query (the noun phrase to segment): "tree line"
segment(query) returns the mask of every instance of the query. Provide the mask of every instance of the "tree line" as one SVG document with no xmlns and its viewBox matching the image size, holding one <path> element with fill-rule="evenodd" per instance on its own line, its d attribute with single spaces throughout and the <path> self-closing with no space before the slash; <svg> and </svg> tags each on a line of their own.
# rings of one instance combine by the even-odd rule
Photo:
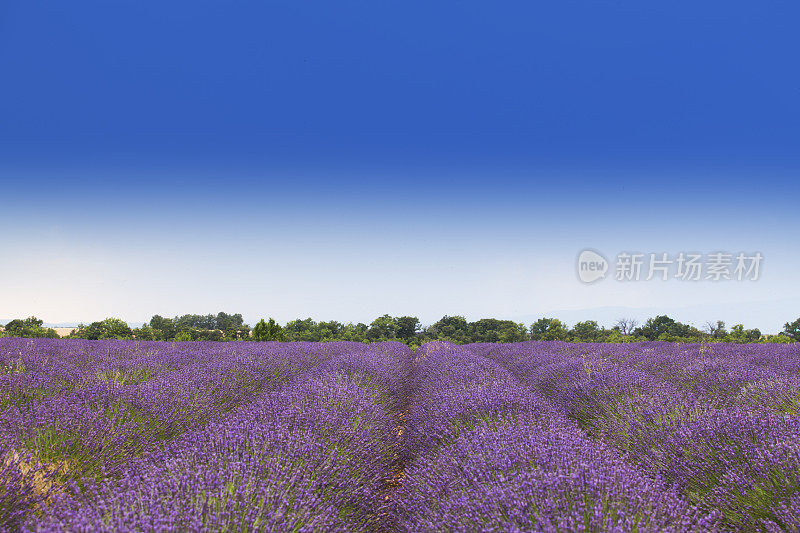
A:
<svg viewBox="0 0 800 533">
<path fill-rule="evenodd" d="M 757 329 L 745 329 L 741 323 L 728 329 L 723 321 L 707 322 L 702 330 L 664 315 L 654 317 L 641 324 L 632 319 L 621 319 L 611 328 L 606 328 L 591 320 L 579 322 L 570 327 L 555 318 L 541 318 L 529 326 L 511 321 L 488 318 L 470 322 L 462 316 L 445 316 L 434 324 L 424 327 L 416 316 L 393 317 L 387 314 L 377 318 L 369 324 L 316 321 L 310 318 L 293 320 L 282 326 L 273 319 L 261 319 L 252 329 L 243 321 L 242 314 L 221 313 L 202 315 L 189 314 L 168 319 L 157 314 L 139 328 L 132 328 L 123 320 L 115 318 L 80 325 L 67 337 L 92 340 L 115 339 L 178 341 L 305 341 L 320 342 L 339 341 L 370 342 L 399 341 L 414 347 L 437 339 L 459 344 L 493 342 L 509 343 L 531 340 L 554 340 L 570 342 L 625 342 L 658 341 L 695 343 L 704 342 L 761 343 L 800 342 L 800 318 L 785 325 L 779 335 L 764 335 Z M 56 330 L 44 327 L 41 319 L 30 317 L 10 321 L 0 332 L 0 336 L 58 338 Z"/>
</svg>

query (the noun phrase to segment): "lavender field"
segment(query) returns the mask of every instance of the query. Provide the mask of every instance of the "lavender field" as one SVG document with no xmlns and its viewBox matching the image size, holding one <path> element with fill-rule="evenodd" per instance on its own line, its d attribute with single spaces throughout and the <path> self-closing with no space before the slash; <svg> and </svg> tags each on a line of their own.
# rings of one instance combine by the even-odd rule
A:
<svg viewBox="0 0 800 533">
<path fill-rule="evenodd" d="M 797 345 L 577 344 L 550 342 L 457 345 L 432 341 L 413 352 L 401 343 L 190 343 L 2 338 L 0 342 L 0 528 L 11 531 L 794 531 L 800 528 L 800 350 Z"/>
</svg>

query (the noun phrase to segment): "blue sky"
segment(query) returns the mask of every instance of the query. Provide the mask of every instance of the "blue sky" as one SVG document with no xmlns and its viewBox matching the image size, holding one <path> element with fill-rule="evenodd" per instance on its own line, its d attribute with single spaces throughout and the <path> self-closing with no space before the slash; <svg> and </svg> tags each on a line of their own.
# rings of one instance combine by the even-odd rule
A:
<svg viewBox="0 0 800 533">
<path fill-rule="evenodd" d="M 380 314 L 415 314 L 429 324 L 445 314 L 522 319 L 562 311 L 613 322 L 612 314 L 664 308 L 684 319 L 744 321 L 770 332 L 800 315 L 800 290 L 796 281 L 800 150 L 800 72 L 794 67 L 800 40 L 794 28 L 800 9 L 795 2 L 385 2 L 56 2 L 9 0 L 0 5 L 0 221 L 3 245 L 0 266 L 0 318 L 34 314 L 50 322 L 88 321 L 116 315 L 136 323 L 156 314 L 242 312 L 251 322 L 262 316 L 368 321 Z M 574 270 L 575 254 L 588 246 L 612 256 L 619 252 L 761 251 L 765 257 L 762 279 L 751 283 L 578 283 Z"/>
</svg>

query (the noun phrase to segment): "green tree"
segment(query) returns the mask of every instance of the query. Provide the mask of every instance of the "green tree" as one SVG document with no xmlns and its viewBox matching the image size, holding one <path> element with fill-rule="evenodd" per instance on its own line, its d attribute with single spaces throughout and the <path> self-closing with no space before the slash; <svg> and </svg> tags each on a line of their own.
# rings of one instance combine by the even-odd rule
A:
<svg viewBox="0 0 800 533">
<path fill-rule="evenodd" d="M 510 343 L 521 342 L 529 340 L 528 329 L 524 324 L 515 322 L 508 320 L 504 320 L 500 322 L 499 338 L 499 342 L 504 343 Z"/>
<path fill-rule="evenodd" d="M 665 315 L 661 315 L 654 318 L 649 318 L 644 325 L 638 328 L 634 332 L 634 334 L 642 336 L 648 340 L 655 341 L 663 334 L 668 334 L 671 328 L 676 324 L 675 320 Z"/>
<path fill-rule="evenodd" d="M 535 340 L 552 341 L 557 340 L 561 341 L 566 340 L 568 333 L 566 326 L 559 320 L 554 318 L 542 318 L 533 323 L 530 328 L 530 334 L 531 340 Z"/>
<path fill-rule="evenodd" d="M 761 332 L 757 329 L 747 329 L 747 331 L 741 323 L 733 326 L 732 330 L 726 339 L 730 342 L 741 343 L 753 343 L 759 341 L 761 337 Z"/>
<path fill-rule="evenodd" d="M 395 319 L 397 327 L 396 330 L 396 336 L 402 341 L 406 343 L 411 343 L 416 339 L 421 327 L 420 321 L 417 317 L 409 316 L 403 316 Z"/>
<path fill-rule="evenodd" d="M 725 322 L 720 320 L 715 321 L 717 322 L 706 322 L 706 330 L 710 337 L 715 340 L 724 340 L 728 335 L 726 328 Z"/>
<path fill-rule="evenodd" d="M 339 340 L 342 338 L 345 328 L 344 324 L 334 320 L 327 322 L 322 321 L 316 324 L 316 326 L 320 340 L 329 342 Z"/>
<path fill-rule="evenodd" d="M 194 328 L 189 331 L 193 340 L 208 341 L 219 342 L 225 340 L 223 332 L 219 330 L 215 329 L 198 329 Z"/>
<path fill-rule="evenodd" d="M 689 325 L 683 324 L 665 315 L 661 315 L 648 319 L 645 324 L 634 331 L 635 335 L 643 337 L 648 340 L 654 341 L 657 340 L 674 342 L 678 341 L 685 342 L 696 342 L 704 338 L 703 333 L 696 328 Z"/>
<path fill-rule="evenodd" d="M 800 341 L 800 318 L 791 323 L 787 322 L 784 327 L 783 334 L 791 338 L 795 341 Z"/>
<path fill-rule="evenodd" d="M 576 323 L 570 331 L 569 334 L 570 340 L 581 342 L 599 342 L 606 332 L 602 329 L 601 329 L 596 321 L 590 320 Z"/>
<path fill-rule="evenodd" d="M 305 319 L 298 319 L 288 322 L 284 327 L 286 338 L 289 341 L 302 341 L 319 342 L 321 338 L 320 332 L 316 322 L 310 318 Z"/>
<path fill-rule="evenodd" d="M 13 337 L 25 337 L 25 327 L 26 329 L 25 321 L 38 321 L 41 328 L 41 321 L 33 317 L 31 317 L 25 320 L 19 319 L 14 319 L 7 323 L 4 327 L 4 332 L 6 336 Z"/>
<path fill-rule="evenodd" d="M 619 318 L 616 322 L 612 329 L 613 331 L 617 331 L 623 336 L 628 336 L 633 334 L 633 332 L 638 324 L 638 320 L 631 318 Z"/>
<path fill-rule="evenodd" d="M 244 323 L 241 313 L 229 314 L 220 311 L 217 315 L 213 323 L 215 329 L 221 330 L 224 334 L 226 339 L 230 340 L 241 339 L 246 339 L 250 337 L 250 327 Z"/>
<path fill-rule="evenodd" d="M 618 328 L 616 325 L 603 337 L 602 342 L 613 343 L 622 343 L 631 342 L 632 337 L 623 333 L 623 328 Z"/>
<path fill-rule="evenodd" d="M 775 335 L 768 335 L 762 338 L 761 342 L 765 343 L 776 344 L 784 344 L 796 342 L 793 338 L 783 333 Z"/>
<path fill-rule="evenodd" d="M 447 316 L 447 315 L 426 329 L 424 333 L 425 340 L 439 340 L 452 342 L 458 344 L 465 344 L 471 342 L 471 338 L 469 324 L 463 316 Z"/>
<path fill-rule="evenodd" d="M 150 327 L 149 324 L 145 323 L 142 326 L 133 330 L 133 337 L 137 340 L 150 341 L 157 340 L 157 331 Z"/>
<path fill-rule="evenodd" d="M 193 340 L 191 334 L 188 330 L 184 330 L 180 332 L 175 336 L 174 340 L 180 342 L 184 342 L 191 341 Z"/>
<path fill-rule="evenodd" d="M 172 340 L 180 332 L 186 332 L 195 340 L 217 341 L 226 340 L 248 339 L 250 334 L 250 327 L 244 322 L 241 314 L 230 314 L 220 311 L 217 315 L 209 314 L 204 315 L 188 314 L 177 316 L 172 319 L 162 317 L 158 315 L 153 316 L 150 322 L 150 327 L 155 330 L 154 335 L 158 340 Z"/>
<path fill-rule="evenodd" d="M 268 322 L 263 319 L 260 320 L 253 329 L 253 340 L 258 341 L 281 341 L 285 340 L 285 335 L 282 327 L 276 323 L 274 319 L 270 318 Z"/>
<path fill-rule="evenodd" d="M 11 337 L 38 338 L 57 338 L 59 337 L 55 330 L 51 328 L 47 328 L 43 327 L 43 321 L 33 316 L 25 319 L 15 319 L 6 324 L 4 328 L 4 335 Z"/>
<path fill-rule="evenodd" d="M 349 323 L 344 326 L 339 340 L 355 342 L 368 342 L 366 334 L 370 327 L 363 323 L 351 324 L 353 323 Z"/>
<path fill-rule="evenodd" d="M 471 342 L 482 343 L 492 343 L 501 342 L 505 343 L 514 342 L 519 342 L 528 340 L 527 330 L 523 324 L 518 324 L 509 320 L 501 320 L 488 318 L 469 323 Z"/>
<path fill-rule="evenodd" d="M 368 331 L 367 332 L 367 338 L 371 341 L 376 342 L 396 340 L 397 338 L 398 325 L 396 319 L 387 314 L 377 318 L 371 323 Z"/>
<path fill-rule="evenodd" d="M 107 318 L 102 321 L 94 322 L 87 326 L 82 324 L 69 336 L 90 340 L 119 339 L 133 339 L 133 331 L 125 322 L 120 319 L 114 318 Z"/>
<path fill-rule="evenodd" d="M 154 336 L 159 340 L 171 340 L 175 338 L 177 331 L 173 320 L 168 318 L 164 318 L 159 315 L 154 315 L 151 319 L 149 325 L 154 331 L 155 329 Z"/>
</svg>

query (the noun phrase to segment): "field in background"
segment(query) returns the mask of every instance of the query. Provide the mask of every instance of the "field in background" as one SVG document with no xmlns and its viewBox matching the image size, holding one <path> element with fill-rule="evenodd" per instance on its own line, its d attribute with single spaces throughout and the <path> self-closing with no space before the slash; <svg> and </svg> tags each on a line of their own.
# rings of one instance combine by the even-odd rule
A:
<svg viewBox="0 0 800 533">
<path fill-rule="evenodd" d="M 654 342 L 619 345 L 548 342 L 456 345 L 433 341 L 413 351 L 401 343 L 230 343 L 102 341 L 2 338 L 0 350 L 0 527 L 10 530 L 43 531 L 441 531 L 602 531 L 795 530 L 800 528 L 800 350 L 796 345 L 679 344 Z"/>
</svg>

